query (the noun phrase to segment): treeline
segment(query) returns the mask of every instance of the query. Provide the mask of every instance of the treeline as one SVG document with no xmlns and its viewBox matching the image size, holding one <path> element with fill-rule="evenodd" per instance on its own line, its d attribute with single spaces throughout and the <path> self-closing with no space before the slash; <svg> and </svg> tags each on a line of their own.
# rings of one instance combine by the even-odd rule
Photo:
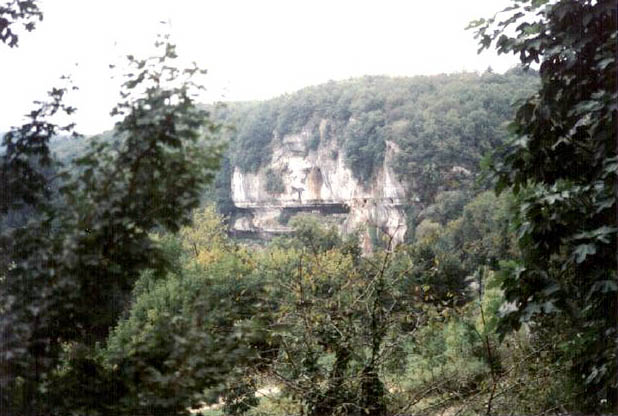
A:
<svg viewBox="0 0 618 416">
<path fill-rule="evenodd" d="M 482 74 L 468 73 L 407 78 L 365 77 L 315 86 L 263 102 L 230 103 L 206 108 L 222 126 L 222 134 L 227 145 L 222 168 L 217 174 L 216 183 L 204 196 L 205 200 L 215 200 L 221 213 L 228 215 L 235 209 L 231 200 L 231 175 L 235 166 L 246 172 L 268 167 L 274 147 L 281 145 L 280 139 L 286 135 L 309 131 L 307 149 L 316 149 L 320 143 L 319 122 L 326 120 L 327 126 L 323 139 L 333 140 L 357 179 L 366 184 L 383 161 L 387 140 L 399 148 L 393 168 L 406 188 L 410 201 L 420 200 L 424 206 L 431 204 L 440 192 L 455 191 L 470 196 L 471 189 L 488 189 L 489 182 L 478 182 L 482 157 L 503 144 L 507 136 L 506 125 L 513 116 L 516 102 L 528 96 L 539 85 L 538 73 L 515 68 L 503 74 L 495 74 L 489 70 Z M 51 149 L 61 161 L 67 162 L 85 150 L 85 142 L 59 138 L 51 144 Z M 409 215 L 412 227 L 417 221 L 418 211 L 411 209 Z M 112 141 L 112 132 L 106 132 L 95 140 Z"/>
<path fill-rule="evenodd" d="M 470 73 L 402 78 L 375 76 L 323 84 L 263 102 L 245 103 L 232 103 L 217 112 L 222 122 L 234 125 L 234 131 L 230 133 L 229 154 L 230 164 L 244 171 L 254 171 L 269 164 L 273 148 L 279 145 L 282 136 L 309 131 L 307 149 L 316 149 L 322 140 L 335 141 L 356 178 L 363 182 L 368 182 L 383 162 L 387 140 L 401 148 L 394 167 L 401 180 L 408 185 L 409 193 L 430 202 L 439 190 L 460 189 L 463 185 L 451 171 L 453 167 L 459 167 L 473 173 L 478 172 L 479 162 L 484 155 L 504 142 L 506 135 L 505 123 L 514 116 L 514 103 L 531 94 L 538 85 L 538 75 L 533 70 L 525 71 L 515 68 L 502 75 L 493 73 L 489 70 L 482 74 Z M 322 119 L 327 121 L 327 130 L 320 135 L 319 126 Z"/>
</svg>

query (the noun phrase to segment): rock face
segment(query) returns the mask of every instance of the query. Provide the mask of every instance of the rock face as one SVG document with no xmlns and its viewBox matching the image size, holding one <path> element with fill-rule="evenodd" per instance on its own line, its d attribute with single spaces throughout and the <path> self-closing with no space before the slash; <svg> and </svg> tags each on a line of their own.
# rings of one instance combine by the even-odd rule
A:
<svg viewBox="0 0 618 416">
<path fill-rule="evenodd" d="M 343 152 L 338 146 L 336 138 L 325 138 L 328 121 L 321 120 L 319 145 L 313 149 L 309 148 L 311 130 L 305 129 L 299 133 L 273 138 L 273 152 L 271 163 L 254 173 L 243 173 L 238 167 L 234 168 L 231 180 L 231 196 L 238 211 L 233 221 L 232 231 L 278 234 L 289 232 L 290 228 L 286 224 L 290 216 L 300 212 L 310 212 L 324 216 L 325 221 L 336 224 L 344 234 L 360 230 L 364 251 L 371 251 L 371 228 L 392 237 L 395 244 L 401 242 L 406 231 L 406 224 L 403 206 L 406 199 L 403 185 L 398 181 L 391 167 L 393 158 L 398 150 L 394 143 L 388 141 L 383 166 L 379 168 L 370 183 L 359 183 L 345 162 Z M 275 191 L 266 184 L 274 179 L 279 185 Z"/>
</svg>

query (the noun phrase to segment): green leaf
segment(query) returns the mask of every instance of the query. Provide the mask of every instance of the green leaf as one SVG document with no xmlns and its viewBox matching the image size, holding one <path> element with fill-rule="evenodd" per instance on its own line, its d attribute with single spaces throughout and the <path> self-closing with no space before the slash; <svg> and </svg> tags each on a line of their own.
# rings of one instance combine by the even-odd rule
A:
<svg viewBox="0 0 618 416">
<path fill-rule="evenodd" d="M 576 247 L 574 251 L 574 255 L 576 256 L 576 261 L 578 264 L 581 263 L 586 260 L 586 256 L 593 255 L 597 252 L 595 244 L 581 244 Z"/>
<path fill-rule="evenodd" d="M 580 233 L 576 234 L 573 238 L 577 240 L 578 239 L 595 239 L 603 243 L 609 243 L 610 241 L 609 234 L 615 234 L 618 230 L 618 228 L 614 227 L 607 226 L 603 226 L 594 230 Z"/>
</svg>

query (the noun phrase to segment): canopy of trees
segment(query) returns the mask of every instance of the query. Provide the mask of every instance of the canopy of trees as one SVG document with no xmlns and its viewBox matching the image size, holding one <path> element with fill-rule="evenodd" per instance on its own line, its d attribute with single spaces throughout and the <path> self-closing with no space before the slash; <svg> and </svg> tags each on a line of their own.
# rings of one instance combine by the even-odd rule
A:
<svg viewBox="0 0 618 416">
<path fill-rule="evenodd" d="M 231 104 L 219 114 L 222 119 L 235 126 L 230 145 L 231 164 L 245 171 L 254 171 L 269 164 L 273 146 L 279 145 L 279 139 L 288 134 L 300 133 L 303 129 L 310 133 L 308 147 L 316 148 L 320 140 L 319 125 L 321 120 L 329 121 L 325 140 L 336 140 L 337 146 L 342 149 L 346 162 L 360 181 L 367 182 L 384 161 L 385 141 L 392 141 L 402 149 L 395 166 L 396 171 L 410 186 L 412 192 L 431 198 L 440 186 L 447 186 L 449 173 L 453 166 L 460 166 L 472 172 L 478 171 L 479 162 L 484 154 L 503 142 L 507 134 L 502 125 L 513 117 L 512 103 L 531 94 L 538 82 L 535 71 L 526 72 L 515 68 L 504 75 L 495 74 L 489 71 L 481 75 L 471 73 L 407 78 L 368 77 L 324 84 L 264 102 Z M 449 185 L 454 188 L 460 185 L 453 182 Z"/>
<path fill-rule="evenodd" d="M 402 149 L 395 168 L 424 202 L 411 217 L 409 241 L 394 248 L 388 236 L 375 233 L 377 251 L 364 257 L 356 235 L 341 236 L 312 216 L 296 216 L 288 222 L 294 232 L 262 246 L 244 246 L 227 237 L 224 220 L 211 205 L 201 206 L 205 186 L 213 182 L 223 150 L 216 139 L 222 126 L 192 100 L 199 68 L 175 69 L 176 49 L 165 36 L 156 41 L 161 55 L 146 60 L 128 56 L 131 67 L 114 113 L 123 117 L 112 133 L 88 140 L 51 121 L 54 115 L 76 111 L 62 102 L 69 88 L 57 88 L 29 114 L 29 122 L 4 134 L 0 168 L 0 412 L 9 415 L 170 415 L 175 414 L 282 415 L 497 414 L 599 413 L 617 409 L 617 245 L 616 65 L 617 9 L 609 0 L 518 1 L 498 17 L 473 23 L 483 49 L 496 43 L 500 53 L 518 53 L 524 65 L 501 76 L 491 73 L 398 79 L 371 77 L 314 87 L 269 102 L 233 104 L 217 113 L 219 122 L 237 124 L 214 191 L 220 200 L 233 166 L 249 171 L 267 165 L 272 148 L 283 135 L 306 131 L 314 149 L 322 139 L 337 141 L 356 177 L 367 182 L 383 159 L 386 141 L 392 141 Z M 13 1 L 0 8 L 0 40 L 10 47 L 18 45 L 14 26 L 42 18 L 36 1 Z M 484 152 L 499 149 L 482 161 L 496 176 L 476 184 L 449 174 L 453 165 L 477 172 Z M 77 154 L 49 147 L 59 134 L 82 145 Z M 523 98 L 508 130 L 502 130 L 516 98 Z M 276 385 L 277 393 L 259 397 L 258 389 Z M 317 129 L 323 118 L 331 125 L 325 138 Z M 271 170 L 269 186 L 275 193 L 280 186 Z M 539 76 L 524 69 L 540 61 Z M 219 410 L 203 407 L 224 400 Z M 498 194 L 483 190 L 494 184 Z"/>
<path fill-rule="evenodd" d="M 134 72 L 128 75 L 121 95 L 123 99 L 112 111 L 125 117 L 116 126 L 114 141 L 93 141 L 87 151 L 66 167 L 54 158 L 49 148 L 51 138 L 63 131 L 70 133 L 73 126 L 58 127 L 48 119 L 61 111 L 69 115 L 75 110 L 61 102 L 67 89 L 52 89 L 49 102 L 42 102 L 29 114 L 30 122 L 7 133 L 2 140 L 5 150 L 0 160 L 0 207 L 4 226 L 0 235 L 0 291 L 2 314 L 0 321 L 1 365 L 2 378 L 0 406 L 10 414 L 38 414 L 56 411 L 45 393 L 50 387 L 63 353 L 67 348 L 91 350 L 104 339 L 128 303 L 133 285 L 140 272 L 147 269 L 160 274 L 171 265 L 150 233 L 154 230 L 174 232 L 190 222 L 191 209 L 198 207 L 203 186 L 213 178 L 219 155 L 219 147 L 198 145 L 197 138 L 216 130 L 207 113 L 193 105 L 192 89 L 199 88 L 191 79 L 200 69 L 189 68 L 183 72 L 173 66 L 175 48 L 164 37 L 156 42 L 162 55 L 144 60 L 128 57 Z"/>
</svg>

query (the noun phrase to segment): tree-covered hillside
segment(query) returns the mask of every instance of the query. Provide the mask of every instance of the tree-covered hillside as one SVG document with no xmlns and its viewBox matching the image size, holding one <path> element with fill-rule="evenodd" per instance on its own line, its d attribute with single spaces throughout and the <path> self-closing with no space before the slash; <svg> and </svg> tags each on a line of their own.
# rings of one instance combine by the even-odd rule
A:
<svg viewBox="0 0 618 416">
<path fill-rule="evenodd" d="M 371 76 L 313 86 L 263 102 L 234 102 L 207 108 L 226 126 L 225 133 L 228 149 L 215 186 L 207 191 L 205 199 L 216 199 L 220 212 L 228 214 L 235 210 L 231 201 L 231 175 L 235 166 L 244 172 L 254 172 L 270 163 L 273 149 L 280 145 L 283 136 L 309 131 L 307 148 L 316 149 L 322 140 L 332 141 L 360 183 L 369 182 L 384 161 L 386 142 L 393 143 L 398 149 L 393 168 L 406 188 L 409 200 L 420 200 L 425 208 L 446 192 L 464 193 L 475 184 L 483 156 L 502 144 L 507 136 L 506 123 L 514 116 L 514 104 L 530 94 L 538 85 L 538 73 L 515 68 L 504 74 L 496 74 L 489 70 L 482 74 L 472 73 L 446 74 L 434 76 L 401 77 Z M 61 161 L 66 162 L 83 151 L 85 141 L 72 141 L 68 138 L 59 138 L 51 142 L 51 149 Z M 103 141 L 112 141 L 112 132 L 106 132 L 96 138 Z M 320 134 L 319 125 L 326 120 L 326 132 Z"/>
<path fill-rule="evenodd" d="M 456 172 L 477 172 L 482 155 L 504 142 L 506 134 L 503 124 L 513 117 L 513 104 L 531 93 L 538 84 L 537 73 L 514 68 L 503 75 L 493 73 L 489 70 L 482 74 L 470 73 L 404 78 L 374 76 L 329 83 L 311 87 L 264 102 L 232 103 L 218 113 L 222 119 L 236 128 L 231 137 L 229 152 L 231 164 L 246 172 L 254 171 L 270 162 L 273 149 L 285 135 L 309 131 L 308 148 L 317 148 L 320 139 L 335 140 L 356 178 L 363 182 L 369 181 L 383 161 L 387 140 L 401 148 L 395 167 L 397 173 L 409 187 L 410 194 L 420 195 L 424 199 L 432 200 L 438 191 L 461 187 L 461 182 L 456 180 Z M 328 121 L 326 134 L 320 135 L 319 127 L 322 120 Z"/>
</svg>

